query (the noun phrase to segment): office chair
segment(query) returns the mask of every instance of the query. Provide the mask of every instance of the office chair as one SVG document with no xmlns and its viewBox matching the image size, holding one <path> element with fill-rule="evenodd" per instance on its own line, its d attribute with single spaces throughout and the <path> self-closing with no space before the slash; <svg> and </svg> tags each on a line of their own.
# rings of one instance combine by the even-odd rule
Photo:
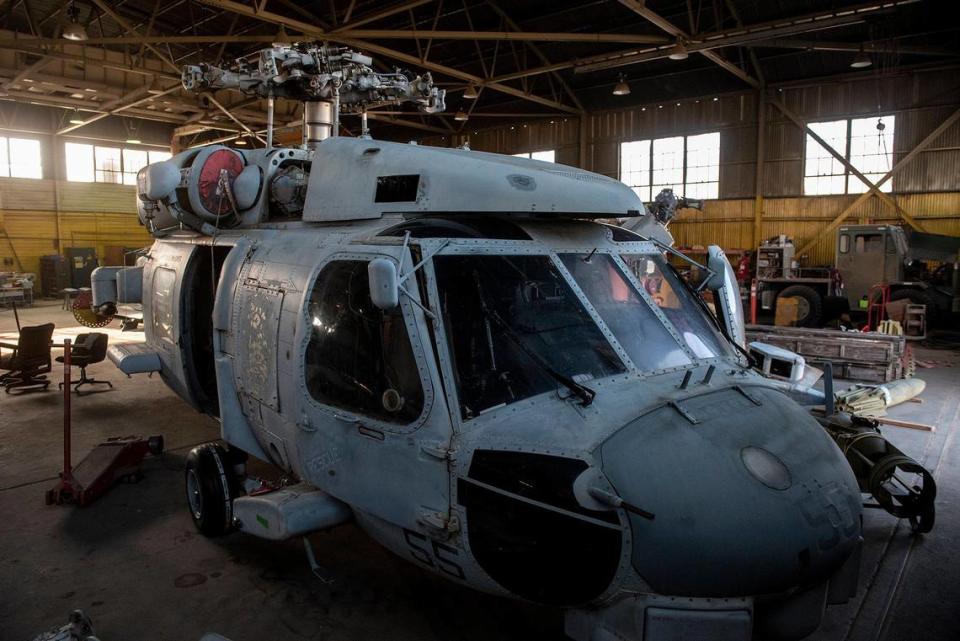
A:
<svg viewBox="0 0 960 641">
<path fill-rule="evenodd" d="M 80 367 L 80 379 L 70 383 L 79 396 L 81 386 L 88 385 L 106 385 L 113 389 L 112 383 L 108 381 L 95 379 L 87 376 L 86 367 L 92 364 L 104 361 L 106 357 L 108 342 L 108 335 L 104 333 L 87 333 L 78 335 L 71 349 L 71 366 Z M 65 357 L 61 356 L 55 359 L 59 362 L 63 362 Z M 63 381 L 58 385 L 63 388 Z"/>
<path fill-rule="evenodd" d="M 55 326 L 52 322 L 43 325 L 22 327 L 19 334 L 17 346 L 5 345 L 3 347 L 12 348 L 12 354 L 0 356 L 0 369 L 7 372 L 0 377 L 0 383 L 5 389 L 6 393 L 26 393 L 36 391 L 46 391 L 50 383 L 46 376 L 51 370 L 51 340 Z"/>
</svg>

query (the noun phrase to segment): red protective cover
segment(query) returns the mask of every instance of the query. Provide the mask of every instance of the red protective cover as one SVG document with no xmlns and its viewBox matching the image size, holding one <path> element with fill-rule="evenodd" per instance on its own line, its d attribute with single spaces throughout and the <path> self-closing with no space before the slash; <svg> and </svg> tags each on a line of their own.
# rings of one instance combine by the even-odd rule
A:
<svg viewBox="0 0 960 641">
<path fill-rule="evenodd" d="M 217 194 L 221 170 L 226 170 L 229 185 L 232 189 L 234 181 L 243 169 L 243 161 L 235 152 L 225 149 L 220 149 L 212 153 L 207 157 L 199 171 L 198 186 L 200 200 L 204 208 L 212 214 L 221 215 L 231 212 L 231 205 L 226 194 Z"/>
</svg>

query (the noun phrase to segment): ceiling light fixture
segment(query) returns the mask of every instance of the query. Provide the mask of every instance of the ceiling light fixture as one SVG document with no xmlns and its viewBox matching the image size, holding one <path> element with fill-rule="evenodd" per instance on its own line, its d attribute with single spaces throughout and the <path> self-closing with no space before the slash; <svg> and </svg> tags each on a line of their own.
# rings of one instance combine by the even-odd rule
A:
<svg viewBox="0 0 960 641">
<path fill-rule="evenodd" d="M 629 95 L 631 92 L 631 90 L 625 79 L 624 73 L 619 75 L 619 81 L 615 86 L 613 90 L 613 95 L 620 96 Z"/>
<path fill-rule="evenodd" d="M 462 110 L 458 110 L 454 116 L 454 121 L 467 121 L 469 117 L 467 113 L 461 109 Z"/>
<path fill-rule="evenodd" d="M 128 144 L 141 144 L 141 140 L 139 139 L 133 138 L 129 138 L 124 141 Z"/>
<path fill-rule="evenodd" d="M 62 33 L 63 38 L 73 41 L 83 41 L 88 39 L 88 35 L 84 26 L 79 23 L 79 11 L 74 2 L 71 2 L 67 10 L 67 14 L 70 20 L 68 24 L 64 26 Z"/>
<path fill-rule="evenodd" d="M 688 52 L 682 40 L 678 40 L 676 45 L 668 57 L 672 60 L 679 61 L 687 59 L 689 56 Z"/>
<path fill-rule="evenodd" d="M 861 45 L 859 52 L 850 65 L 851 68 L 858 69 L 866 68 L 872 66 L 872 61 L 868 54 L 864 50 L 863 45 Z"/>
<path fill-rule="evenodd" d="M 463 94 L 463 98 L 472 100 L 478 98 L 478 92 L 476 88 L 472 85 L 468 85 L 466 89 L 464 90 Z"/>
</svg>

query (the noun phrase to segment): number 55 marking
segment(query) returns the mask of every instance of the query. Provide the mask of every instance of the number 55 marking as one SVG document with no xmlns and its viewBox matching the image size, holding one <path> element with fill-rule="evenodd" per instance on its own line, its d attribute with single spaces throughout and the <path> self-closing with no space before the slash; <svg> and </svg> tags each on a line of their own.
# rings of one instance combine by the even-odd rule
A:
<svg viewBox="0 0 960 641">
<path fill-rule="evenodd" d="M 444 573 L 461 580 L 465 579 L 465 575 L 462 569 L 455 560 L 458 555 L 458 551 L 455 547 L 430 539 L 424 535 L 404 528 L 404 538 L 410 549 L 411 556 L 421 563 L 431 568 L 435 568 Z"/>
</svg>

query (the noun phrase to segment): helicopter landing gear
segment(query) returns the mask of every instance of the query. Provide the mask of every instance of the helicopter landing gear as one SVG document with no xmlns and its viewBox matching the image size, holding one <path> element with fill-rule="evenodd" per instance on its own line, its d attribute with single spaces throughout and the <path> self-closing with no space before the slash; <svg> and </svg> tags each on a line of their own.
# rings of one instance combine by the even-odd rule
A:
<svg viewBox="0 0 960 641">
<path fill-rule="evenodd" d="M 194 524 L 200 532 L 209 537 L 223 536 L 234 529 L 233 508 L 233 501 L 241 492 L 240 484 L 235 473 L 231 455 L 220 444 L 208 443 L 193 448 L 187 456 L 185 475 L 185 486 L 188 505 Z"/>
</svg>

